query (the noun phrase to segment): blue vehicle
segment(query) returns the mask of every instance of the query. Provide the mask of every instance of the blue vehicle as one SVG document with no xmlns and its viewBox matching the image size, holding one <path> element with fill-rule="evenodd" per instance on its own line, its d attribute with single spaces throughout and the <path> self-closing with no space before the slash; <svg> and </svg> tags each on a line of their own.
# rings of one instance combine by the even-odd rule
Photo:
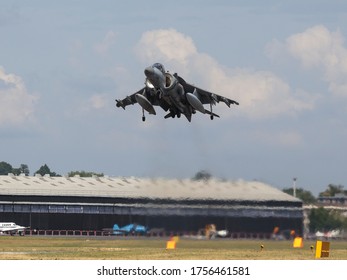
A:
<svg viewBox="0 0 347 280">
<path fill-rule="evenodd" d="M 147 227 L 137 224 L 129 224 L 120 228 L 118 225 L 119 224 L 115 224 L 114 223 L 112 235 L 120 235 L 139 234 L 146 234 L 148 229 Z"/>
</svg>

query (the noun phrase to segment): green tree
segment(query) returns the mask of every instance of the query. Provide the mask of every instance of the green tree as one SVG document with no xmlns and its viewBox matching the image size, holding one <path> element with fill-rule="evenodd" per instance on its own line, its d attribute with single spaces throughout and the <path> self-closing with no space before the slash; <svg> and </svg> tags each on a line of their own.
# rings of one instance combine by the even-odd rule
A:
<svg viewBox="0 0 347 280">
<path fill-rule="evenodd" d="M 77 175 L 81 177 L 91 177 L 93 176 L 102 177 L 105 175 L 102 173 L 89 172 L 83 171 L 72 171 L 68 173 L 69 178 L 70 177 L 73 177 Z"/>
<path fill-rule="evenodd" d="M 23 172 L 27 177 L 30 173 L 28 165 L 24 164 L 21 164 L 20 166 L 20 170 L 22 174 Z"/>
<path fill-rule="evenodd" d="M 191 179 L 194 180 L 198 181 L 201 180 L 209 180 L 212 176 L 209 172 L 205 170 L 200 170 L 202 171 L 197 172 L 193 178 Z"/>
<path fill-rule="evenodd" d="M 326 190 L 320 193 L 319 192 L 319 196 L 328 197 L 332 197 L 338 194 L 342 193 L 347 194 L 347 191 L 344 190 L 344 186 L 340 185 L 329 184 Z"/>
<path fill-rule="evenodd" d="M 41 174 L 39 175 L 43 176 L 47 174 L 53 177 L 60 177 L 62 176 L 54 172 L 51 172 L 50 168 L 46 165 L 48 164 L 45 164 L 39 168 L 34 174 Z"/>
<path fill-rule="evenodd" d="M 24 175 L 28 176 L 30 172 L 29 171 L 28 165 L 24 164 L 21 164 L 19 168 L 14 168 L 12 169 L 12 173 L 15 175 L 26 174 Z"/>
<path fill-rule="evenodd" d="M 13 168 L 12 165 L 6 162 L 2 161 L 1 163 L 0 161 L 0 175 L 8 175 L 8 174 L 13 172 Z"/>
<path fill-rule="evenodd" d="M 342 228 L 343 224 L 343 220 L 341 216 L 338 212 L 334 212 L 332 211 L 330 212 L 326 209 L 322 207 L 318 207 L 320 208 L 313 209 L 310 211 L 309 218 L 310 221 L 309 228 L 311 232 L 316 232 L 317 230 L 322 231 L 327 231 L 335 229 Z"/>
<path fill-rule="evenodd" d="M 296 197 L 300 199 L 306 204 L 311 204 L 316 203 L 317 200 L 316 199 L 310 191 L 305 190 L 302 188 L 297 188 L 296 191 Z M 290 195 L 293 195 L 293 188 L 285 188 L 287 189 L 283 189 L 282 191 Z"/>
</svg>

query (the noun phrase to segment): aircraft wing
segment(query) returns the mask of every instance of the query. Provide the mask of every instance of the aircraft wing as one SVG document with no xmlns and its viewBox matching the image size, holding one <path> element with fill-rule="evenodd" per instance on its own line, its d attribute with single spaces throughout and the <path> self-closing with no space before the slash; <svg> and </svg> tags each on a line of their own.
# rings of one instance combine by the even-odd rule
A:
<svg viewBox="0 0 347 280">
<path fill-rule="evenodd" d="M 116 99 L 116 106 L 125 109 L 126 106 L 131 105 L 138 103 L 135 96 L 138 94 L 143 95 L 148 99 L 153 106 L 161 106 L 166 112 L 169 108 L 168 104 L 167 104 L 164 100 L 159 98 L 157 93 L 155 89 L 152 89 L 147 87 L 143 87 L 143 88 L 121 100 Z"/>
<path fill-rule="evenodd" d="M 129 96 L 121 100 L 116 99 L 116 106 L 118 107 L 122 107 L 124 110 L 126 106 L 135 104 L 136 103 L 137 103 L 135 96 L 137 94 L 142 94 L 143 92 L 146 88 L 145 87 L 143 88 Z"/>
<path fill-rule="evenodd" d="M 184 88 L 185 92 L 188 92 L 193 93 L 195 88 L 197 91 L 199 100 L 200 100 L 202 104 L 213 104 L 221 102 L 221 101 L 225 103 L 229 108 L 231 104 L 239 105 L 239 103 L 238 102 L 225 97 L 219 95 L 199 88 L 186 82 L 183 78 L 177 75 L 177 78 Z"/>
</svg>

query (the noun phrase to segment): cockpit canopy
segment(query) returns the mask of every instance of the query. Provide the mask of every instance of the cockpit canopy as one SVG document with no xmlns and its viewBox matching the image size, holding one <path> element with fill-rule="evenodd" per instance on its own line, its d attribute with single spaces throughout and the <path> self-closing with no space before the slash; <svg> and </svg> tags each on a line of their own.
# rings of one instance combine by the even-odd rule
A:
<svg viewBox="0 0 347 280">
<path fill-rule="evenodd" d="M 154 63 L 152 67 L 154 67 L 158 69 L 164 74 L 165 74 L 165 70 L 164 66 L 160 63 Z"/>
</svg>

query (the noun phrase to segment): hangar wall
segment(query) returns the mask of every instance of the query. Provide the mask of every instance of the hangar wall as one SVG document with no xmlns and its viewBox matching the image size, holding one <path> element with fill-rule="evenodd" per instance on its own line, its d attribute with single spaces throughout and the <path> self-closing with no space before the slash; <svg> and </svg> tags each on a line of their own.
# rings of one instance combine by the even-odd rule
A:
<svg viewBox="0 0 347 280">
<path fill-rule="evenodd" d="M 259 233 L 271 233 L 276 225 L 282 229 L 294 229 L 298 234 L 302 234 L 302 219 L 278 218 L 240 218 L 220 217 L 198 216 L 200 217 L 172 216 L 168 217 L 162 216 L 141 216 L 107 215 L 85 214 L 73 214 L 35 213 L 31 214 L 27 213 L 0 213 L 1 221 L 14 221 L 18 224 L 25 226 L 29 226 L 33 229 L 42 230 L 100 230 L 111 227 L 116 223 L 120 225 L 125 225 L 131 223 L 135 223 L 145 225 L 150 229 L 161 228 L 168 232 L 189 232 L 196 233 L 200 229 L 204 228 L 206 224 L 215 224 L 218 229 L 226 229 L 230 232 Z"/>
<path fill-rule="evenodd" d="M 144 182 L 139 179 L 62 178 L 37 178 L 0 176 L 0 221 L 7 222 L 15 222 L 21 225 L 29 226 L 33 229 L 48 230 L 99 230 L 112 227 L 116 223 L 122 226 L 131 223 L 137 223 L 153 228 L 163 228 L 168 231 L 196 232 L 207 224 L 213 223 L 220 229 L 226 229 L 232 232 L 272 232 L 275 226 L 284 229 L 292 229 L 302 234 L 303 214 L 302 202 L 272 187 L 255 182 L 249 183 L 230 183 L 215 181 L 205 183 L 190 181 L 162 181 L 149 180 Z M 65 188 L 58 188 L 60 185 Z"/>
</svg>

